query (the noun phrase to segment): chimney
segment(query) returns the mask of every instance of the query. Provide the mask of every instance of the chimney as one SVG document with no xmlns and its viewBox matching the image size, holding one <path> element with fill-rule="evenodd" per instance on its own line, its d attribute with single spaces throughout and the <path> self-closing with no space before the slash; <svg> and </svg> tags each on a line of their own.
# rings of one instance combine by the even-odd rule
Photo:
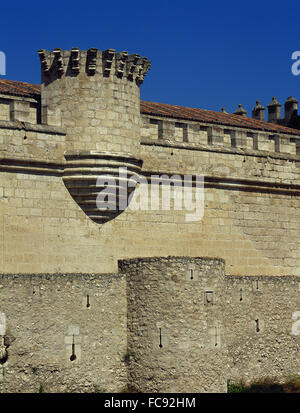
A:
<svg viewBox="0 0 300 413">
<path fill-rule="evenodd" d="M 265 120 L 265 108 L 261 105 L 259 99 L 258 101 L 257 99 L 256 104 L 252 111 L 252 118 L 255 119 L 263 121 Z"/>
<path fill-rule="evenodd" d="M 238 108 L 234 113 L 236 115 L 245 116 L 245 117 L 247 116 L 247 112 L 242 106 L 242 104 L 240 104 L 239 103 Z"/>
<path fill-rule="evenodd" d="M 224 107 L 222 107 L 221 110 L 222 113 L 228 114 L 228 113 Z"/>
<path fill-rule="evenodd" d="M 282 106 L 277 100 L 275 96 L 272 99 L 271 103 L 268 106 L 268 121 L 273 123 L 277 123 L 279 122 L 277 121 L 281 119 L 281 106 Z"/>
<path fill-rule="evenodd" d="M 285 106 L 285 123 L 288 124 L 294 116 L 297 116 L 298 112 L 298 100 L 291 96 L 287 98 L 287 99 L 284 106 Z"/>
</svg>

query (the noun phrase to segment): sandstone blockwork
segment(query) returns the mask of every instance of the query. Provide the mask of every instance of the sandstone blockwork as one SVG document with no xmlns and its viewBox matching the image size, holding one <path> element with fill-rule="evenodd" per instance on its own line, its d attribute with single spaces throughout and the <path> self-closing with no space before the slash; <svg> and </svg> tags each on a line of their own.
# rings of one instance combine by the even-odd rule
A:
<svg viewBox="0 0 300 413">
<path fill-rule="evenodd" d="M 226 392 L 227 380 L 250 382 L 255 379 L 272 376 L 282 380 L 300 373 L 300 130 L 237 114 L 233 115 L 140 101 L 140 88 L 150 67 L 149 59 L 122 51 L 73 48 L 69 50 L 39 51 L 42 74 L 42 86 L 17 82 L 0 82 L 0 392 L 121 392 L 129 389 L 144 392 Z M 204 179 L 203 214 L 196 219 L 187 219 L 192 211 L 179 208 L 173 187 L 167 208 L 153 208 L 150 187 L 162 198 L 168 176 L 174 185 L 187 176 L 191 178 L 192 195 L 196 195 L 198 178 Z M 130 195 L 131 203 L 120 211 L 99 207 L 99 194 L 104 187 L 111 194 L 117 193 L 118 206 Z M 106 183 L 99 183 L 99 176 L 109 177 Z M 140 208 L 133 208 L 143 198 Z"/>
</svg>

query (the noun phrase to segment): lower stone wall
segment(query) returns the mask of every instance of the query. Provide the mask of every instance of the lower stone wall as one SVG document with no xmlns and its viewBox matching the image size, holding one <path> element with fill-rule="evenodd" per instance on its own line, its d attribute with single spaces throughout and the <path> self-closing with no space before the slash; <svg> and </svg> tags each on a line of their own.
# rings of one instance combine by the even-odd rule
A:
<svg viewBox="0 0 300 413">
<path fill-rule="evenodd" d="M 130 259 L 119 261 L 119 274 L 64 274 L 0 275 L 0 392 L 91 392 L 96 391 L 121 392 L 128 388 L 141 392 L 226 392 L 227 380 L 248 382 L 266 377 L 274 377 L 281 380 L 300 374 L 300 277 L 238 276 L 225 276 L 225 260 L 216 258 L 159 257 Z"/>
<path fill-rule="evenodd" d="M 5 329 L 4 342 L 7 354 L 2 358 L 0 366 L 0 392 L 37 392 L 41 389 L 47 392 L 92 392 L 96 389 L 103 391 L 118 392 L 126 387 L 127 378 L 125 358 L 127 350 L 126 290 L 124 277 L 116 275 L 89 275 L 75 274 L 35 275 L 0 275 L 0 317 L 1 330 Z"/>
<path fill-rule="evenodd" d="M 127 276 L 128 316 L 128 348 L 131 361 L 129 365 L 129 381 L 131 386 L 143 392 L 225 392 L 227 380 L 249 382 L 259 379 L 270 377 L 280 381 L 300 374 L 300 277 L 289 276 L 283 277 L 260 276 L 256 277 L 224 276 L 225 266 L 222 259 L 204 258 L 167 257 L 169 258 L 152 258 L 122 261 L 119 267 Z"/>
<path fill-rule="evenodd" d="M 224 303 L 223 286 L 225 265 L 223 259 L 172 257 L 166 258 L 151 258 L 121 261 L 120 266 L 121 272 L 127 275 L 128 315 L 128 347 L 129 361 L 128 378 L 130 386 L 139 391 L 146 392 L 226 392 L 227 352 L 224 331 L 223 311 Z"/>
<path fill-rule="evenodd" d="M 242 380 L 247 383 L 265 377 L 269 377 L 284 380 L 296 375 L 300 376 L 300 277 L 287 276 L 283 277 L 234 277 L 226 276 L 226 288 L 224 292 L 226 304 L 225 322 L 226 336 L 230 366 L 228 378 L 236 382 Z"/>
</svg>

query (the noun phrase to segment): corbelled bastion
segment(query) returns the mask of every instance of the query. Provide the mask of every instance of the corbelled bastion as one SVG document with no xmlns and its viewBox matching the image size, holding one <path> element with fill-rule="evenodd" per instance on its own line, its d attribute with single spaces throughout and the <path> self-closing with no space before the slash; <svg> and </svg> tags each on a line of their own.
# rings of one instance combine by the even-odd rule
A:
<svg viewBox="0 0 300 413">
<path fill-rule="evenodd" d="M 226 392 L 227 380 L 252 380 L 274 375 L 280 380 L 300 373 L 299 351 L 300 337 L 300 136 L 296 98 L 288 97 L 285 106 L 285 118 L 281 119 L 281 104 L 274 97 L 268 106 L 269 120 L 264 121 L 264 108 L 258 100 L 249 119 L 241 105 L 234 114 L 189 108 L 140 100 L 140 88 L 150 67 L 149 59 L 123 51 L 74 48 L 70 50 L 39 51 L 42 71 L 42 86 L 0 79 L 0 390 L 4 392 L 36 392 L 40 389 L 51 392 L 123 391 L 128 388 L 144 392 Z M 190 196 L 196 196 L 198 177 L 204 178 L 203 213 L 199 219 L 187 219 L 188 210 L 178 207 L 178 184 L 190 177 Z M 153 207 L 153 191 L 161 198 L 168 192 L 169 207 Z M 104 190 L 107 196 L 105 202 L 101 197 Z"/>
</svg>

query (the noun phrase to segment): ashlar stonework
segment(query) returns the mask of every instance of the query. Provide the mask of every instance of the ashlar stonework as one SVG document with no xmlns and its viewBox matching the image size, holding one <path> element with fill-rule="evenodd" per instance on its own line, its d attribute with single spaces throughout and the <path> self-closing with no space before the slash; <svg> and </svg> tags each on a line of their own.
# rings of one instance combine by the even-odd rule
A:
<svg viewBox="0 0 300 413">
<path fill-rule="evenodd" d="M 296 99 L 289 97 L 285 105 L 285 119 L 280 119 L 280 106 L 269 105 L 269 122 L 264 122 L 264 108 L 258 101 L 249 119 L 242 106 L 233 114 L 140 101 L 140 88 L 150 67 L 148 58 L 109 49 L 104 51 L 69 49 L 40 50 L 42 86 L 0 79 L 0 392 L 89 392 L 96 391 L 121 392 L 128 388 L 144 392 L 226 392 L 227 380 L 239 381 L 274 376 L 281 380 L 300 373 L 299 355 L 300 335 L 300 136 Z M 132 185 L 132 174 L 141 174 L 145 179 L 138 187 L 144 189 L 156 174 L 159 195 L 164 191 L 160 176 L 193 177 L 204 176 L 204 214 L 201 220 L 186 221 L 186 211 L 177 208 L 172 195 L 169 209 L 126 209 L 120 212 L 98 209 L 96 200 L 100 190 L 97 179 L 103 173 L 115 178 L 117 183 L 109 185 L 112 191 L 118 190 L 122 180 L 118 174 L 119 168 L 126 168 L 128 195 L 137 193 Z"/>
</svg>

